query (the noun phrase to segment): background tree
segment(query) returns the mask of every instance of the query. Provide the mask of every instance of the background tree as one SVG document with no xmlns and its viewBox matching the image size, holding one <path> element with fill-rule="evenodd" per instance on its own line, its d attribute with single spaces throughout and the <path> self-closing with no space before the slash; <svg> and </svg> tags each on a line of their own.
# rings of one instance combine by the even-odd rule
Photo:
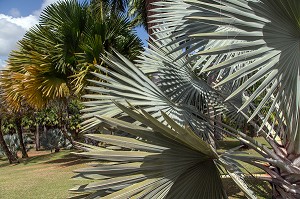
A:
<svg viewBox="0 0 300 199">
<path fill-rule="evenodd" d="M 86 3 L 80 3 L 74 0 L 60 1 L 45 8 L 41 15 L 39 24 L 29 30 L 24 37 L 19 43 L 19 49 L 11 53 L 8 61 L 9 65 L 3 72 L 2 79 L 6 102 L 18 113 L 22 111 L 22 106 L 26 104 L 38 110 L 55 101 L 61 105 L 60 119 L 66 111 L 71 98 L 80 97 L 87 77 L 92 78 L 91 73 L 96 71 L 96 64 L 103 64 L 100 58 L 101 55 L 111 51 L 112 47 L 125 54 L 129 59 L 133 60 L 139 55 L 142 48 L 142 41 L 137 37 L 132 29 L 130 21 L 122 12 L 125 8 L 125 1 L 121 6 L 121 1 L 107 1 L 101 8 L 101 12 L 97 9 L 98 3 L 103 1 L 93 1 L 90 5 Z M 63 119 L 60 123 L 64 133 L 72 143 L 72 138 L 68 136 Z M 101 18 L 96 12 L 102 13 Z"/>
<path fill-rule="evenodd" d="M 90 8 L 95 5 L 90 6 L 85 3 L 80 3 L 74 0 L 63 1 L 50 5 L 42 12 L 39 24 L 27 32 L 23 39 L 19 43 L 20 49 L 12 52 L 10 56 L 8 69 L 10 72 L 10 78 L 16 82 L 21 82 L 15 93 L 21 93 L 27 103 L 33 107 L 39 108 L 51 100 L 67 98 L 75 94 L 79 94 L 85 84 L 85 77 L 91 72 L 96 70 L 94 64 L 101 64 L 100 58 L 100 54 L 110 50 L 113 47 L 118 50 L 125 53 L 130 59 L 134 59 L 142 48 L 141 42 L 131 29 L 130 22 L 122 13 L 106 12 L 102 21 L 96 20 Z M 12 98 L 17 100 L 17 97 Z"/>
</svg>

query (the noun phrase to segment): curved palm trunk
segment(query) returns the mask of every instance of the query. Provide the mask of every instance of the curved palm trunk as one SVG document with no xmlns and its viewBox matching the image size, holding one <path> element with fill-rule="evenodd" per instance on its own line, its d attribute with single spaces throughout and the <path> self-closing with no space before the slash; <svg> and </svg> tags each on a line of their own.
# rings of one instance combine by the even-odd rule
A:
<svg viewBox="0 0 300 199">
<path fill-rule="evenodd" d="M 20 146 L 22 154 L 22 158 L 28 158 L 27 150 L 26 149 L 23 138 L 23 131 L 21 123 L 21 119 L 19 117 L 16 122 L 17 128 L 18 137 L 20 142 Z"/>
<path fill-rule="evenodd" d="M 19 163 L 18 159 L 12 154 L 7 146 L 6 142 L 5 141 L 2 133 L 0 129 L 0 145 L 9 161 L 10 164 L 17 163 Z"/>
</svg>

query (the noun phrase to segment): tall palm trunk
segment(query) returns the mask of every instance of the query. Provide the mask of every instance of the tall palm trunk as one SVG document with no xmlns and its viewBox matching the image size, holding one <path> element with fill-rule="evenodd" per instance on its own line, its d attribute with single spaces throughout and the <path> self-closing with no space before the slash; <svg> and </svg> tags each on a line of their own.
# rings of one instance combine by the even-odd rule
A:
<svg viewBox="0 0 300 199">
<path fill-rule="evenodd" d="M 19 162 L 17 158 L 17 157 L 14 156 L 9 149 L 5 141 L 1 130 L 0 131 L 0 146 L 4 152 L 9 161 L 10 164 L 17 163 Z M 1 124 L 2 126 L 2 121 Z"/>
<path fill-rule="evenodd" d="M 27 150 L 26 149 L 23 138 L 23 131 L 21 123 L 21 118 L 17 118 L 16 124 L 17 128 L 18 137 L 20 142 L 20 146 L 22 154 L 22 158 L 28 158 Z"/>
<path fill-rule="evenodd" d="M 68 131 L 66 119 L 67 121 L 69 116 L 68 113 L 68 99 L 64 99 L 66 100 L 61 101 L 60 106 L 59 119 L 60 117 L 60 127 L 65 138 L 69 140 L 69 142 L 73 145 L 71 146 L 75 146 L 74 140 L 71 134 L 70 136 L 68 133 Z M 67 118 L 63 118 L 63 113 L 66 113 L 65 117 Z"/>
</svg>

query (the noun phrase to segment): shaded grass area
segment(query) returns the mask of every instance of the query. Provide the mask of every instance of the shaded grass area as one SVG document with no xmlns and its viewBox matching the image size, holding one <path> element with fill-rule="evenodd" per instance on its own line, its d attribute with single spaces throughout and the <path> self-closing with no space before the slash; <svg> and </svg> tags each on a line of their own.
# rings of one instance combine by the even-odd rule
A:
<svg viewBox="0 0 300 199">
<path fill-rule="evenodd" d="M 21 160 L 21 163 L 17 165 L 8 165 L 3 157 L 0 160 L 0 199 L 32 199 L 36 198 L 43 199 L 58 199 L 67 198 L 69 194 L 68 190 L 76 185 L 86 183 L 86 180 L 77 180 L 71 179 L 74 175 L 73 170 L 86 167 L 89 160 L 80 158 L 74 155 L 70 154 L 70 151 L 62 151 L 58 153 L 47 153 L 29 158 L 25 160 Z"/>
<path fill-rule="evenodd" d="M 272 198 L 271 194 L 271 190 L 270 185 L 266 182 L 257 179 L 251 178 L 247 179 L 246 178 L 247 184 L 254 192 L 258 199 L 270 199 Z M 226 190 L 227 195 L 228 193 L 229 199 L 247 199 L 247 198 L 244 194 L 237 186 L 233 181 L 233 180 L 229 178 L 227 179 L 222 179 L 224 187 Z"/>
<path fill-rule="evenodd" d="M 250 177 L 246 179 L 247 183 L 248 186 L 254 191 L 258 198 L 265 199 L 271 199 L 271 187 L 269 183 L 253 177 Z M 230 199 L 239 199 L 244 198 L 246 199 L 246 197 L 243 193 L 234 182 L 232 179 L 228 178 L 224 179 L 223 180 L 222 178 L 223 184 Z M 223 152 L 226 150 L 235 148 L 241 146 L 242 144 L 241 142 L 234 138 L 229 137 L 225 137 L 224 141 L 219 141 L 218 144 L 218 152 Z M 246 173 L 249 172 L 252 174 L 262 174 L 266 173 L 262 170 L 256 167 L 238 160 L 238 163 L 242 165 L 245 169 L 241 169 Z M 244 153 L 240 154 L 244 156 L 250 156 L 248 155 L 255 156 L 259 156 L 259 155 L 255 150 L 247 148 L 248 147 L 242 147 L 238 150 Z M 255 137 L 254 139 L 260 143 L 268 147 L 270 147 L 269 145 L 263 137 Z"/>
<path fill-rule="evenodd" d="M 71 154 L 72 151 L 62 151 L 58 153 L 38 152 L 31 151 L 29 154 L 30 158 L 22 160 L 20 164 L 16 165 L 9 165 L 6 159 L 0 156 L 0 199 L 47 199 L 62 199 L 70 196 L 68 190 L 76 185 L 80 185 L 88 183 L 90 181 L 84 180 L 75 180 L 71 178 L 75 175 L 72 171 L 80 168 L 89 167 L 88 163 L 92 161 Z M 270 198 L 270 186 L 265 182 L 252 178 L 247 180 L 251 184 L 256 186 L 252 186 L 257 194 L 258 198 Z M 246 198 L 244 195 L 231 179 L 227 178 L 222 181 L 230 199 L 237 199 Z M 219 151 L 223 151 L 241 145 L 239 141 L 237 141 L 232 138 L 227 138 L 219 143 Z M 247 169 L 253 173 L 262 173 L 262 171 L 253 166 L 242 163 Z M 245 152 L 251 154 L 256 154 L 255 150 L 241 149 Z M 255 138 L 260 142 L 265 143 L 262 138 Z"/>
<path fill-rule="evenodd" d="M 228 137 L 224 137 L 226 138 L 222 141 L 218 141 L 218 152 L 223 152 L 229 149 L 232 149 L 242 145 L 242 143 L 236 139 L 234 138 Z M 245 168 L 244 172 L 247 172 L 248 171 L 252 173 L 260 174 L 265 173 L 264 171 L 256 167 L 249 164 L 245 163 L 241 161 L 237 161 Z M 239 149 L 239 151 L 244 152 L 238 155 L 247 156 L 260 156 L 255 150 L 247 148 L 247 147 L 244 146 Z M 269 147 L 269 145 L 263 137 L 255 137 L 254 139 L 260 143 L 268 147 Z"/>
</svg>

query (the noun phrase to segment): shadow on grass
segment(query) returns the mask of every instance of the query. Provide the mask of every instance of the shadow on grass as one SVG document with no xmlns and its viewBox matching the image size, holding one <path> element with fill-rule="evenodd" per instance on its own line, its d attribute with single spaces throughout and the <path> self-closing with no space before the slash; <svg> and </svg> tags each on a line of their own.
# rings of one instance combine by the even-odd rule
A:
<svg viewBox="0 0 300 199">
<path fill-rule="evenodd" d="M 2 167 L 6 167 L 6 166 L 10 165 L 7 158 L 2 156 L 0 156 L 0 169 Z"/>
<path fill-rule="evenodd" d="M 87 158 L 80 157 L 73 154 L 68 154 L 64 155 L 58 159 L 47 161 L 43 163 L 50 164 L 59 164 L 63 167 L 65 167 L 72 166 L 89 162 L 91 162 L 91 160 Z"/>
<path fill-rule="evenodd" d="M 236 140 L 225 140 L 221 141 L 218 141 L 217 144 L 218 149 L 223 149 L 225 150 L 230 149 L 243 145 L 240 141 Z"/>
<path fill-rule="evenodd" d="M 84 163 L 91 162 L 91 160 L 71 154 L 69 153 L 72 152 L 76 152 L 72 150 L 70 151 L 66 151 L 65 150 L 55 153 L 42 154 L 31 157 L 24 159 L 19 159 L 20 163 L 16 165 L 24 164 L 22 165 L 35 164 L 60 164 L 60 166 L 66 167 Z M 6 157 L 0 156 L 0 168 L 5 167 L 10 165 Z"/>
<path fill-rule="evenodd" d="M 39 163 L 43 163 L 41 162 L 45 163 L 42 161 L 46 161 L 50 159 L 51 159 L 57 155 L 53 153 L 51 153 L 49 154 L 38 155 L 36 156 L 30 157 L 26 159 L 22 159 L 21 163 L 25 165 L 30 164 Z"/>
</svg>

